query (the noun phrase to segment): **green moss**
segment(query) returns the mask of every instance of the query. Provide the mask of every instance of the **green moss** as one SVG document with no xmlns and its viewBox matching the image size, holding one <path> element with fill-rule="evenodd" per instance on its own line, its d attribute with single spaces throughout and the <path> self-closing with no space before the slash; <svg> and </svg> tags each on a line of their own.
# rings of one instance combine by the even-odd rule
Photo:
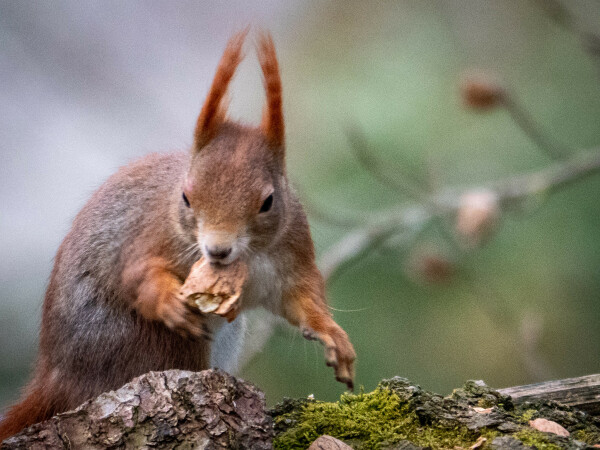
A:
<svg viewBox="0 0 600 450">
<path fill-rule="evenodd" d="M 524 423 L 528 423 L 529 421 L 533 419 L 533 417 L 537 415 L 537 411 L 534 409 L 527 409 L 520 414 L 518 418 L 522 420 Z"/>
<path fill-rule="evenodd" d="M 379 388 L 370 393 L 344 394 L 337 403 L 319 402 L 304 403 L 300 411 L 283 414 L 275 417 L 275 427 L 284 430 L 275 437 L 274 445 L 275 449 L 305 449 L 318 437 L 324 434 L 331 435 L 344 441 L 351 441 L 358 449 L 375 449 L 404 440 L 408 440 L 418 445 L 436 449 L 440 448 L 467 447 L 473 444 L 479 436 L 483 435 L 492 439 L 498 433 L 490 430 L 484 430 L 478 433 L 470 431 L 464 426 L 460 425 L 450 428 L 422 425 L 412 406 L 388 388 Z M 285 430 L 285 424 L 292 425 Z"/>
<path fill-rule="evenodd" d="M 585 429 L 581 429 L 573 432 L 571 435 L 574 439 L 579 440 L 591 445 L 600 444 L 600 431 L 590 431 Z"/>
<path fill-rule="evenodd" d="M 524 430 L 517 432 L 514 436 L 520 440 L 526 445 L 535 448 L 539 450 L 560 450 L 561 448 L 558 444 L 553 443 L 549 440 L 547 435 L 543 433 L 533 429 L 524 429 Z"/>
<path fill-rule="evenodd" d="M 467 382 L 463 388 L 454 390 L 450 396 L 445 397 L 426 391 L 402 378 L 395 377 L 388 380 L 383 380 L 374 392 L 342 395 L 338 402 L 331 403 L 305 399 L 287 399 L 270 411 L 275 423 L 275 434 L 274 447 L 278 449 L 306 449 L 319 435 L 328 434 L 346 442 L 356 449 L 387 449 L 399 444 L 403 448 L 407 441 L 415 445 L 432 449 L 469 448 L 481 437 L 488 438 L 480 448 L 488 449 L 494 438 L 502 436 L 502 442 L 497 445 L 518 445 L 517 440 L 529 447 L 540 449 L 581 448 L 582 444 L 574 442 L 574 439 L 595 445 L 600 439 L 600 431 L 596 420 L 579 411 L 547 401 L 515 406 L 511 399 L 493 390 L 480 381 Z M 572 433 L 571 437 L 563 437 L 538 431 L 528 426 L 529 421 L 538 417 L 543 417 L 561 424 Z M 476 407 L 487 407 L 489 411 L 483 411 Z"/>
<path fill-rule="evenodd" d="M 491 401 L 487 398 L 480 398 L 477 403 L 477 406 L 483 408 L 490 408 L 496 405 L 496 402 Z"/>
<path fill-rule="evenodd" d="M 554 402 L 548 401 L 539 401 L 535 403 L 525 403 L 514 410 L 511 414 L 515 421 L 524 425 L 528 425 L 531 420 L 538 418 L 542 418 L 554 421 L 569 430 L 571 434 L 571 438 L 591 445 L 600 444 L 600 430 L 597 425 L 600 422 L 596 420 L 593 417 Z"/>
</svg>

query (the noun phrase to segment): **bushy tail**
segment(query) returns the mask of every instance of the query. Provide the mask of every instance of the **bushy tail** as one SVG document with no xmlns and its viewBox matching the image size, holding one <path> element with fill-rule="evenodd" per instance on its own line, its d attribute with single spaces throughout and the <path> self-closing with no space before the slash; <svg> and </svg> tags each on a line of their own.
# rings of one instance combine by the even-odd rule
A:
<svg viewBox="0 0 600 450">
<path fill-rule="evenodd" d="M 56 413 L 56 409 L 51 400 L 39 389 L 33 389 L 22 401 L 9 409 L 0 422 L 0 442 L 17 433 L 31 425 L 48 419 Z"/>
</svg>

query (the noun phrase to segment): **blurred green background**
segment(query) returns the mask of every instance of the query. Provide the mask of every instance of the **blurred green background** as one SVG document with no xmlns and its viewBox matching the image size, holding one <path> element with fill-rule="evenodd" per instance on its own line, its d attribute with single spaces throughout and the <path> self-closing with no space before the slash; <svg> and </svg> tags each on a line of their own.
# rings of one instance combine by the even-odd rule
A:
<svg viewBox="0 0 600 450">
<path fill-rule="evenodd" d="M 0 332 L 0 408 L 16 398 L 35 355 L 41 300 L 53 255 L 71 220 L 88 196 L 116 167 L 146 152 L 189 146 L 193 123 L 228 34 L 249 22 L 272 30 L 277 45 L 284 85 L 289 175 L 310 207 L 336 217 L 370 218 L 386 208 L 413 203 L 411 198 L 378 182 L 355 159 L 346 134 L 349 126 L 361 127 L 374 156 L 388 167 L 399 167 L 437 187 L 477 185 L 545 167 L 553 161 L 528 138 L 502 107 L 481 113 L 464 108 L 458 91 L 465 70 L 480 69 L 497 76 L 548 137 L 575 154 L 600 143 L 600 58 L 585 51 L 577 34 L 553 20 L 544 8 L 546 1 L 343 1 L 324 2 L 229 2 L 221 5 L 174 1 L 169 7 L 130 2 L 64 2 L 58 5 L 0 3 L 2 109 L 2 169 Z M 500 228 L 485 247 L 467 252 L 456 249 L 448 223 L 426 228 L 410 246 L 386 244 L 339 275 L 327 287 L 335 319 L 347 331 L 358 353 L 356 384 L 371 390 L 380 379 L 400 374 L 430 390 L 446 393 L 467 379 L 484 379 L 488 384 L 499 387 L 600 372 L 600 175 L 591 177 L 544 198 L 530 199 L 519 211 L 503 214 Z M 335 400 L 343 390 L 324 363 L 321 347 L 283 325 L 240 374 L 262 388 L 270 405 L 285 396 L 315 395 L 319 399 Z M 251 51 L 233 87 L 232 116 L 257 122 L 262 104 L 260 77 Z M 564 2 L 580 28 L 600 34 L 600 4 L 593 0 Z M 310 216 L 313 236 L 320 257 L 350 230 Z M 415 266 L 425 254 L 442 256 L 451 265 L 452 275 L 442 283 L 428 282 Z"/>
</svg>

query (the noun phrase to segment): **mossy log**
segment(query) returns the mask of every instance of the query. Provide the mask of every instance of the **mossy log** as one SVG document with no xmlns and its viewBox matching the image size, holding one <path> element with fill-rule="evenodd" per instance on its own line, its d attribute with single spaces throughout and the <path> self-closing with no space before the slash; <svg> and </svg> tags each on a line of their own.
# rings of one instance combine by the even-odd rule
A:
<svg viewBox="0 0 600 450">
<path fill-rule="evenodd" d="M 218 370 L 209 370 L 197 373 L 181 371 L 153 372 L 139 377 L 116 391 L 109 392 L 85 403 L 75 410 L 58 415 L 47 421 L 33 426 L 2 442 L 0 449 L 73 448 L 175 448 L 306 449 L 314 443 L 313 448 L 344 448 L 343 443 L 355 449 L 527 449 L 591 449 L 600 447 L 600 418 L 551 400 L 535 398 L 545 391 L 538 385 L 535 396 L 517 395 L 531 390 L 512 388 L 516 393 L 514 400 L 503 391 L 494 390 L 481 381 L 470 381 L 447 397 L 426 391 L 404 379 L 397 377 L 382 381 L 372 393 L 343 394 L 338 402 L 321 402 L 312 398 L 285 400 L 270 411 L 265 410 L 264 395 L 255 387 Z M 547 384 L 554 393 L 557 386 L 578 384 L 558 381 Z M 328 436 L 315 443 L 323 434 Z"/>
<path fill-rule="evenodd" d="M 357 449 L 517 449 L 535 448 L 542 449 L 591 449 L 600 444 L 600 418 L 552 401 L 538 399 L 515 404 L 510 397 L 490 388 L 481 381 L 470 381 L 446 397 L 426 391 L 402 378 L 397 377 L 383 382 L 371 393 L 345 394 L 336 403 L 320 402 L 312 399 L 286 400 L 271 411 L 274 420 L 275 432 L 274 447 L 280 449 L 306 449 L 319 435 L 330 435 Z M 564 436 L 555 433 L 557 429 L 564 430 Z"/>
</svg>

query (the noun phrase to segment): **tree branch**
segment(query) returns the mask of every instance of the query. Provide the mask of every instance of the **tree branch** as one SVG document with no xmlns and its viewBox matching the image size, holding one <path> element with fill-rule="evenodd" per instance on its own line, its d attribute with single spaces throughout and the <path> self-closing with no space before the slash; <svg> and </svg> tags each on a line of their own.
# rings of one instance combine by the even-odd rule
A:
<svg viewBox="0 0 600 450">
<path fill-rule="evenodd" d="M 506 92 L 501 101 L 513 120 L 538 147 L 541 151 L 545 152 L 549 157 L 556 160 L 563 159 L 569 152 L 564 148 L 556 144 L 543 133 L 528 112 L 509 94 Z"/>
<path fill-rule="evenodd" d="M 380 212 L 366 225 L 355 227 L 320 257 L 319 266 L 326 280 L 330 280 L 343 268 L 355 262 L 393 236 L 401 235 L 406 237 L 405 243 L 410 243 L 431 220 L 450 216 L 457 212 L 461 204 L 460 199 L 467 193 L 481 191 L 490 191 L 496 194 L 503 212 L 528 198 L 542 193 L 550 194 L 600 171 L 600 148 L 592 148 L 538 171 L 523 175 L 512 177 L 485 185 L 463 188 L 446 189 L 432 195 L 427 200 L 426 204 L 418 204 Z M 429 206 L 435 204 L 435 209 Z"/>
</svg>

